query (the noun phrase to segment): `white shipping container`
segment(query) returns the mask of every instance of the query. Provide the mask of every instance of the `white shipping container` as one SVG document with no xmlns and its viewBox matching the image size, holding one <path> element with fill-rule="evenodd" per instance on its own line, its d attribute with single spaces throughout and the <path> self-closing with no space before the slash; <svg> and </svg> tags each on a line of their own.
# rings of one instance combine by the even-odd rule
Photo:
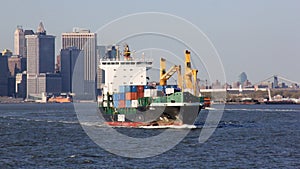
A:
<svg viewBox="0 0 300 169">
<path fill-rule="evenodd" d="M 144 89 L 144 97 L 151 97 L 151 89 Z"/>
<path fill-rule="evenodd" d="M 118 114 L 118 119 L 116 119 L 120 122 L 124 122 L 125 120 L 125 114 Z"/>
<path fill-rule="evenodd" d="M 157 97 L 157 89 L 150 89 L 150 93 L 151 97 Z"/>
<path fill-rule="evenodd" d="M 103 107 L 107 107 L 107 102 L 103 102 Z"/>
<path fill-rule="evenodd" d="M 103 100 L 107 101 L 108 99 L 108 95 L 106 94 L 104 94 Z"/>
<path fill-rule="evenodd" d="M 135 107 L 134 108 L 138 107 L 138 100 L 132 100 L 131 103 L 131 107 Z"/>
<path fill-rule="evenodd" d="M 174 92 L 174 88 L 166 88 L 166 94 L 173 94 Z"/>
</svg>

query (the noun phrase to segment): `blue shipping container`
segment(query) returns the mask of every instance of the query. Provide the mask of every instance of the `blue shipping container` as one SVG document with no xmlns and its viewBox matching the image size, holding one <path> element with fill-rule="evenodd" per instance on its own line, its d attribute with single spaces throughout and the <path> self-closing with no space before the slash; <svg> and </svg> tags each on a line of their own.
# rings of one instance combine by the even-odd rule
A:
<svg viewBox="0 0 300 169">
<path fill-rule="evenodd" d="M 159 91 L 163 91 L 164 90 L 164 86 L 156 86 L 156 89 Z"/>
<path fill-rule="evenodd" d="M 131 107 L 131 100 L 126 100 L 125 107 Z"/>
<path fill-rule="evenodd" d="M 115 93 L 117 94 L 113 94 L 113 100 L 115 101 L 119 100 L 119 94 Z"/>
<path fill-rule="evenodd" d="M 123 92 L 130 92 L 130 86 L 125 86 L 125 91 Z"/>
<path fill-rule="evenodd" d="M 113 101 L 113 105 L 116 109 L 119 105 L 119 101 Z"/>
<path fill-rule="evenodd" d="M 120 93 L 118 94 L 119 96 L 119 100 L 125 100 L 125 93 Z"/>
<path fill-rule="evenodd" d="M 137 86 L 130 86 L 130 92 L 137 92 Z"/>
<path fill-rule="evenodd" d="M 119 93 L 124 93 L 125 91 L 125 86 L 119 86 Z"/>
</svg>

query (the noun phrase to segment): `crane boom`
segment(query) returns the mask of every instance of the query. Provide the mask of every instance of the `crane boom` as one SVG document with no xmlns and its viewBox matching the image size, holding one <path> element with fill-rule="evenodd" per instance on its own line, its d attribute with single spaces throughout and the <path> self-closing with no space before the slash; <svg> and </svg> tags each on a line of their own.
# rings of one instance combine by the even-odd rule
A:
<svg viewBox="0 0 300 169">
<path fill-rule="evenodd" d="M 163 58 L 160 59 L 160 85 L 165 86 L 163 85 L 167 85 L 167 80 L 170 79 L 177 71 L 178 77 L 178 87 L 181 89 L 185 88 L 190 90 L 193 91 L 195 96 L 197 93 L 197 76 L 198 70 L 196 69 L 192 69 L 191 66 L 190 51 L 186 50 L 185 55 L 185 71 L 183 75 L 181 73 L 181 66 L 179 65 L 175 65 L 171 67 L 167 72 L 166 69 L 166 60 Z M 183 84 L 184 82 L 185 86 Z"/>
</svg>

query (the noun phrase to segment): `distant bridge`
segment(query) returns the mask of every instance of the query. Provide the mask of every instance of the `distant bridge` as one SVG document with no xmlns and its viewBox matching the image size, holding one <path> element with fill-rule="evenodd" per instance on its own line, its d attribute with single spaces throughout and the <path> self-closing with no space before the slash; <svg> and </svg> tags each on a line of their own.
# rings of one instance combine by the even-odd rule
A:
<svg viewBox="0 0 300 169">
<path fill-rule="evenodd" d="M 293 85 L 299 85 L 300 83 L 292 80 L 290 80 L 284 77 L 277 75 L 273 75 L 265 79 L 255 83 L 252 85 L 259 85 L 267 82 L 269 82 L 267 83 L 272 82 L 272 88 L 277 88 L 281 85 L 278 84 L 281 83 Z"/>
</svg>

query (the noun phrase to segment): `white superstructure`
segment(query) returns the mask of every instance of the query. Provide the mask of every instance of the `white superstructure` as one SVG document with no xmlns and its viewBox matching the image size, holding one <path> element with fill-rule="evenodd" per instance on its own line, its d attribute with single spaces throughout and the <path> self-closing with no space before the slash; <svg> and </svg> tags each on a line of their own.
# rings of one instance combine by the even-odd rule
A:
<svg viewBox="0 0 300 169">
<path fill-rule="evenodd" d="M 99 64 L 100 69 L 104 70 L 104 74 L 105 80 L 103 88 L 103 93 L 107 93 L 108 92 L 111 94 L 119 92 L 119 86 L 124 85 L 147 85 L 147 76 L 146 71 L 152 67 L 152 61 L 144 60 L 126 60 L 120 61 L 122 60 L 115 60 L 104 59 L 100 60 L 100 66 Z"/>
</svg>

